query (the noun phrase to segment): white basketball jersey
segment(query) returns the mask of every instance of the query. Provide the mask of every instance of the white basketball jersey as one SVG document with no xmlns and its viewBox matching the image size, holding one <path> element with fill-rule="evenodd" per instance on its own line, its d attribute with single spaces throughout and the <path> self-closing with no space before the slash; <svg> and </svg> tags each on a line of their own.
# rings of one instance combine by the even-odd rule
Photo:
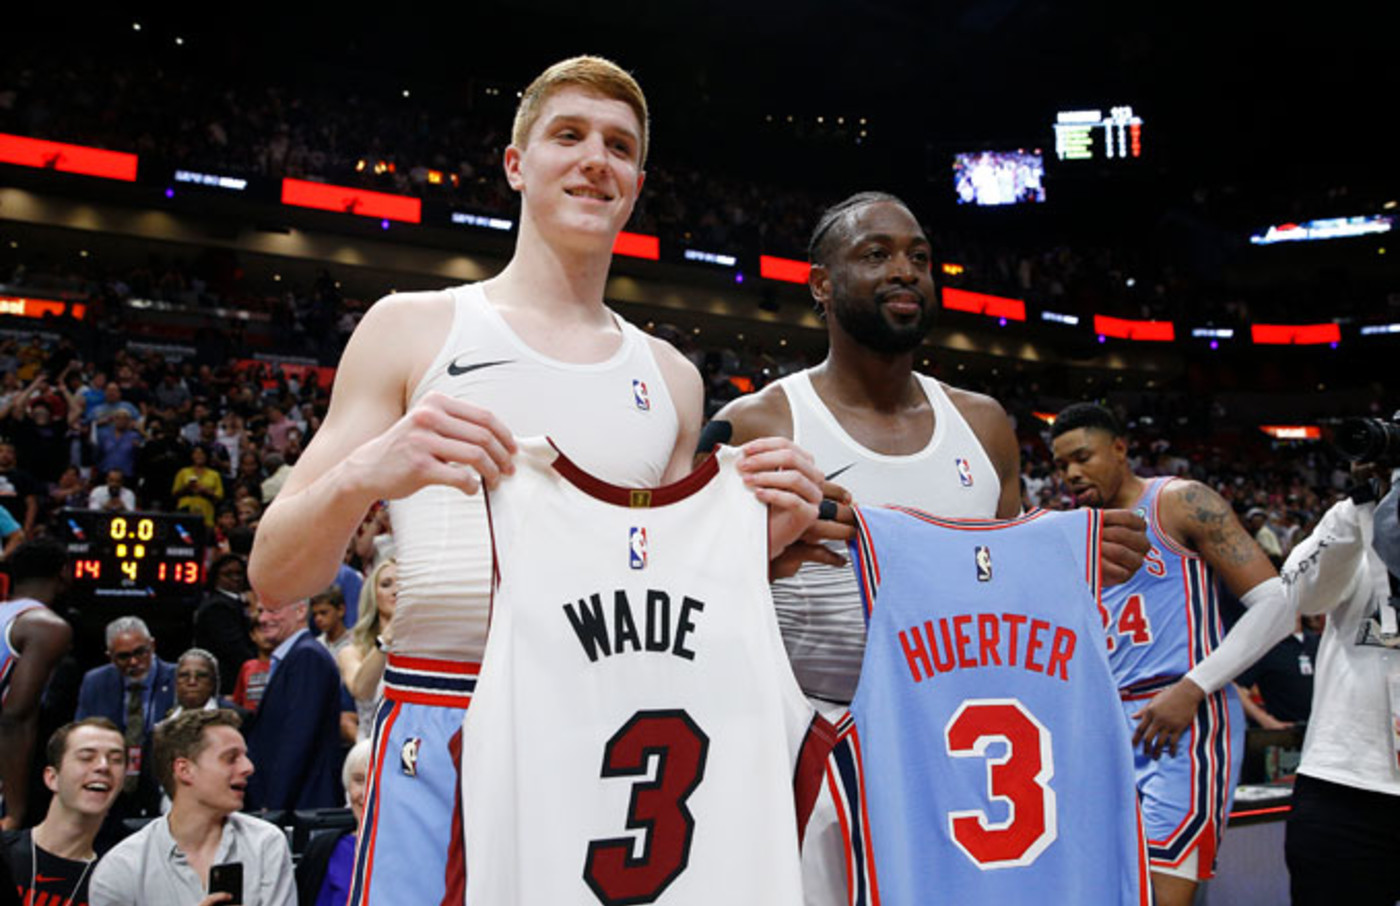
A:
<svg viewBox="0 0 1400 906">
<path fill-rule="evenodd" d="M 580 465 L 608 481 L 647 487 L 660 482 L 678 439 L 678 417 L 645 335 L 621 319 L 622 341 L 617 351 L 603 363 L 583 364 L 564 363 L 539 354 L 517 336 L 486 297 L 479 283 L 453 288 L 454 316 L 451 332 L 411 398 L 413 404 L 433 390 L 491 410 L 516 437 L 549 434 L 569 449 Z M 490 594 L 490 544 L 482 496 L 434 484 L 390 505 L 398 558 L 398 592 L 393 651 L 400 655 L 478 661 L 485 646 Z"/>
<path fill-rule="evenodd" d="M 562 904 L 801 904 L 798 846 L 796 778 L 817 783 L 832 729 L 813 713 L 794 680 L 779 638 L 768 591 L 766 511 L 733 468 L 738 452 L 726 447 L 681 482 L 648 491 L 609 486 L 587 474 L 540 438 L 522 443 L 516 471 L 488 500 L 500 573 L 487 649 L 477 692 L 463 722 L 462 761 L 466 902 L 472 906 L 558 906 Z"/>
<path fill-rule="evenodd" d="M 849 490 L 857 503 L 866 506 L 894 504 L 918 508 L 942 517 L 994 518 L 1001 491 L 1000 477 L 969 426 L 935 379 L 916 374 L 934 413 L 934 432 L 925 448 L 909 455 L 889 455 L 870 450 L 849 435 L 815 392 L 807 370 L 780 380 L 791 410 L 794 442 L 810 453 L 825 476 Z M 807 695 L 833 702 L 850 703 L 858 681 L 866 631 L 855 574 L 851 569 L 807 563 L 792 578 L 775 581 L 773 592 L 780 628 L 798 679 Z M 832 546 L 844 555 L 844 547 Z"/>
</svg>

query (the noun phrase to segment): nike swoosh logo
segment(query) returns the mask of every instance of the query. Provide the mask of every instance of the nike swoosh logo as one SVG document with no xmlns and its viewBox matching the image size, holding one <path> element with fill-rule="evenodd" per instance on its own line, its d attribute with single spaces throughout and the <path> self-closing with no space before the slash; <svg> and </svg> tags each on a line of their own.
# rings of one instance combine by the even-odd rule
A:
<svg viewBox="0 0 1400 906">
<path fill-rule="evenodd" d="M 853 462 L 825 476 L 825 480 L 829 481 L 833 480 L 857 464 Z"/>
<path fill-rule="evenodd" d="M 513 363 L 514 360 L 503 360 L 480 362 L 463 365 L 459 365 L 455 359 L 447 366 L 447 372 L 449 376 L 459 376 L 480 369 Z"/>
</svg>

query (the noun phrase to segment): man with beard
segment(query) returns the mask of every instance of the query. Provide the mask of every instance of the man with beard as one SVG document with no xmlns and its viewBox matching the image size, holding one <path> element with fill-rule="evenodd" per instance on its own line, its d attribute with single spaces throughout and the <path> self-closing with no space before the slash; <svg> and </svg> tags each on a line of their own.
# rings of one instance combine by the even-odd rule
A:
<svg viewBox="0 0 1400 906">
<path fill-rule="evenodd" d="M 826 476 L 863 504 L 899 503 L 950 518 L 1010 518 L 1020 513 L 1019 448 L 1006 413 L 998 401 L 913 372 L 913 358 L 937 315 L 931 244 L 908 206 L 891 194 L 863 191 L 825 211 L 810 239 L 810 291 L 829 332 L 827 360 L 726 405 L 705 430 L 699 447 L 704 453 L 718 440 L 738 444 L 763 436 L 789 437 L 811 454 Z M 855 577 L 837 551 L 809 546 L 805 555 L 818 562 L 804 564 L 795 577 L 774 582 L 773 593 L 785 642 L 799 683 L 820 708 L 849 704 L 859 675 L 866 634 Z M 1104 582 L 1121 582 L 1136 569 L 1146 548 L 1142 522 L 1129 514 L 1112 514 L 1105 535 Z M 824 533 L 837 542 L 852 537 L 845 527 L 823 522 Z"/>
<path fill-rule="evenodd" d="M 717 442 L 741 443 L 762 436 L 790 437 L 811 455 L 828 480 L 827 497 L 870 505 L 897 503 L 949 518 L 1011 518 L 1020 512 L 1019 447 L 1004 408 L 990 397 L 949 386 L 913 371 L 913 360 L 937 313 L 930 241 L 905 203 L 890 194 L 865 191 L 836 204 L 822 215 L 809 242 L 810 291 L 829 332 L 827 360 L 728 404 L 701 433 L 701 453 Z M 815 705 L 829 716 L 838 715 L 854 696 L 867 640 L 858 579 L 839 552 L 853 531 L 835 521 L 818 523 L 831 546 L 807 545 L 797 575 L 776 581 L 772 588 L 779 623 L 796 678 Z M 829 800 L 822 800 L 807 827 L 803 859 L 809 903 L 842 901 L 847 883 L 841 830 Z M 1121 511 L 1105 514 L 1102 574 L 1105 585 L 1123 581 L 1137 569 L 1147 548 L 1142 519 Z M 828 519 L 836 512 L 829 498 L 822 506 Z"/>
</svg>

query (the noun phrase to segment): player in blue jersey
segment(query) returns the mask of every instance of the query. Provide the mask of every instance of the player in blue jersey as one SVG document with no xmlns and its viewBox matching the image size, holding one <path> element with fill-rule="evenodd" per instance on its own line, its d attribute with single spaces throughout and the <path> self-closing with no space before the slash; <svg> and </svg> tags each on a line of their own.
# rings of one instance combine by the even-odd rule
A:
<svg viewBox="0 0 1400 906">
<path fill-rule="evenodd" d="M 1135 760 L 1158 906 L 1187 906 L 1201 880 L 1210 878 L 1242 758 L 1243 714 L 1228 681 L 1263 654 L 1291 628 L 1292 616 L 1275 569 L 1221 496 L 1198 482 L 1173 478 L 1140 479 L 1130 468 L 1123 428 L 1112 412 L 1097 404 L 1077 403 L 1059 412 L 1052 431 L 1054 459 L 1080 506 L 1135 509 L 1146 518 L 1151 546 L 1142 569 L 1129 581 L 1104 592 L 1102 612 L 1111 663 L 1128 721 L 1137 723 L 1133 743 L 1144 743 Z M 1249 609 L 1224 643 L 1218 605 L 1217 576 Z"/>
<path fill-rule="evenodd" d="M 67 553 L 62 543 L 42 538 L 19 546 L 7 561 L 13 598 L 0 603 L 0 801 L 4 802 L 0 830 L 20 829 L 26 814 L 28 785 L 42 694 L 57 663 L 70 648 L 72 633 L 68 624 L 49 609 L 66 585 Z"/>
</svg>

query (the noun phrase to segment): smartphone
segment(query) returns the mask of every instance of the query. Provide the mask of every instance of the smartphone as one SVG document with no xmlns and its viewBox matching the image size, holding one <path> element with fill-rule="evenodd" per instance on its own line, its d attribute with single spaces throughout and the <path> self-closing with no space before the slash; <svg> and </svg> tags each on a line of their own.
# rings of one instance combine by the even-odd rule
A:
<svg viewBox="0 0 1400 906">
<path fill-rule="evenodd" d="M 210 866 L 208 894 L 221 893 L 232 893 L 233 900 L 227 901 L 232 904 L 242 904 L 243 867 L 241 862 L 232 862 Z"/>
</svg>

